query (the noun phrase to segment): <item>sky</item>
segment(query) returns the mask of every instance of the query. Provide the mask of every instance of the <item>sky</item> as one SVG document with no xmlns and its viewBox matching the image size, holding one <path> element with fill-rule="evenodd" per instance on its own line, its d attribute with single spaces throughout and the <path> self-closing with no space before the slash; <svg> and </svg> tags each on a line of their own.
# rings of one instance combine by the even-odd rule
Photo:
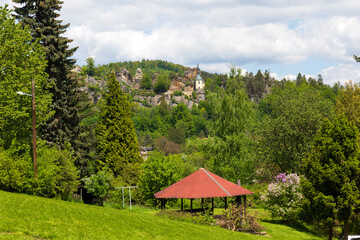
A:
<svg viewBox="0 0 360 240">
<path fill-rule="evenodd" d="M 227 73 L 232 65 L 254 73 L 267 70 L 277 79 L 295 79 L 298 73 L 316 78 L 321 74 L 325 83 L 331 85 L 336 82 L 344 83 L 350 80 L 360 83 L 360 63 L 354 62 L 353 55 L 360 55 L 360 2 L 355 0 L 212 0 L 64 0 L 59 19 L 71 24 L 64 35 L 73 40 L 72 47 L 79 46 L 74 56 L 79 65 L 83 65 L 88 57 L 94 58 L 96 64 L 124 61 L 136 61 L 144 59 L 154 60 L 159 59 L 194 68 L 198 63 L 201 69 L 213 73 Z M 0 5 L 3 6 L 2 2 L 12 5 L 11 0 L 0 0 Z"/>
</svg>

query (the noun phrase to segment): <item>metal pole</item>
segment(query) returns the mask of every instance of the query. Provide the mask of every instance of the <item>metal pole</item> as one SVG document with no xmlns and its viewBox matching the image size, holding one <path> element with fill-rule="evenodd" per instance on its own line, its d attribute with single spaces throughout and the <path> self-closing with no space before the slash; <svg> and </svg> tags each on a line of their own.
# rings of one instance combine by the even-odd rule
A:
<svg viewBox="0 0 360 240">
<path fill-rule="evenodd" d="M 130 208 L 130 212 L 132 208 L 131 203 L 131 189 L 129 186 L 129 196 Z"/>
<path fill-rule="evenodd" d="M 37 165 L 37 161 L 36 144 L 36 121 L 35 104 L 35 82 L 33 78 L 32 80 L 32 121 L 33 139 L 33 156 L 34 168 L 36 179 L 38 178 Z"/>
<path fill-rule="evenodd" d="M 124 188 L 122 186 L 122 197 L 123 207 L 124 209 Z"/>
</svg>

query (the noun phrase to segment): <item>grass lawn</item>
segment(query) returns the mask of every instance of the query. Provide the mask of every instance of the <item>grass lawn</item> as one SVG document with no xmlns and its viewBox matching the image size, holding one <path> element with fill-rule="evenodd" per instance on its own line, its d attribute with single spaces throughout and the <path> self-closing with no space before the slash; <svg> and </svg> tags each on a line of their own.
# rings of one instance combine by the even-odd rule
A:
<svg viewBox="0 0 360 240">
<path fill-rule="evenodd" d="M 290 239 L 294 240 L 307 239 L 321 239 L 308 233 L 300 231 L 287 226 L 265 222 L 261 224 L 267 228 L 268 236 L 258 236 L 245 233 L 233 232 L 213 226 L 201 225 L 177 221 L 155 216 L 154 211 L 138 211 L 118 210 L 114 209 L 68 202 L 0 191 L 0 239 L 181 239 L 204 239 L 208 240 L 215 239 L 242 239 L 246 240 L 259 239 Z"/>
</svg>

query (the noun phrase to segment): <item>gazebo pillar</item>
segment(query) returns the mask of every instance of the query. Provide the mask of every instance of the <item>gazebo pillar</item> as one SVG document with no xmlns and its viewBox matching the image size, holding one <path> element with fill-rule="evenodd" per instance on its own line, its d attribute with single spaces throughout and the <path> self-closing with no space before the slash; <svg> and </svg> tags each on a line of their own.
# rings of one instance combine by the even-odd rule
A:
<svg viewBox="0 0 360 240">
<path fill-rule="evenodd" d="M 227 197 L 225 197 L 225 209 L 227 209 Z"/>
<path fill-rule="evenodd" d="M 214 198 L 212 198 L 212 210 L 211 210 L 213 213 L 214 215 Z"/>
<path fill-rule="evenodd" d="M 181 211 L 183 211 L 183 198 L 181 198 Z"/>
<path fill-rule="evenodd" d="M 191 203 L 190 206 L 191 204 L 191 212 L 193 212 L 193 199 L 190 199 Z"/>
</svg>

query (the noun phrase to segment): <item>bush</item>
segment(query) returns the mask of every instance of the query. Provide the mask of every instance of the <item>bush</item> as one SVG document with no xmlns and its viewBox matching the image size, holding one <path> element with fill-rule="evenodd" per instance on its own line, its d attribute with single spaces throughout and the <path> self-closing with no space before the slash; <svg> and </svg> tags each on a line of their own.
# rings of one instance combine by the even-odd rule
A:
<svg viewBox="0 0 360 240">
<path fill-rule="evenodd" d="M 173 96 L 182 96 L 183 94 L 183 92 L 181 91 L 174 91 Z"/>
<path fill-rule="evenodd" d="M 58 196 L 65 200 L 71 200 L 73 194 L 77 189 L 78 183 L 77 179 L 78 173 L 74 164 L 74 159 L 69 149 L 69 145 L 63 150 L 45 145 L 44 141 L 38 141 L 37 154 L 38 177 L 36 180 L 33 165 L 33 161 L 29 154 L 22 155 L 12 154 L 11 150 L 5 151 L 0 151 L 0 189 L 8 191 L 12 191 L 22 193 L 34 194 L 40 196 L 52 198 Z"/>
<path fill-rule="evenodd" d="M 95 197 L 99 198 L 99 199 L 102 205 L 103 200 L 108 194 L 110 190 L 111 186 L 111 182 L 113 179 L 113 177 L 111 173 L 105 169 L 100 171 L 95 174 L 91 175 L 89 178 L 85 179 L 85 189 L 87 189 L 88 193 L 92 194 Z"/>
<path fill-rule="evenodd" d="M 276 178 L 276 182 L 269 184 L 267 191 L 262 195 L 262 199 L 265 203 L 265 207 L 270 210 L 273 217 L 279 217 L 286 221 L 291 222 L 297 222 L 300 210 L 302 195 L 300 192 L 300 180 L 299 176 L 295 173 L 286 175 L 285 173 L 279 173 Z"/>
<path fill-rule="evenodd" d="M 264 229 L 260 224 L 259 225 L 255 216 L 247 212 L 246 211 L 245 206 L 241 205 L 238 208 L 236 205 L 230 204 L 228 208 L 229 209 L 224 210 L 225 218 L 224 216 L 224 221 L 221 225 L 221 227 L 234 231 L 250 231 L 254 233 L 258 233 L 263 229 Z"/>
<path fill-rule="evenodd" d="M 40 142 L 38 145 L 38 180 L 35 185 L 36 185 L 35 192 L 38 195 L 46 197 L 51 197 L 60 196 L 64 200 L 71 200 L 74 192 L 77 191 L 77 187 L 79 183 L 77 179 L 78 177 L 78 172 L 74 164 L 75 159 L 72 152 L 70 150 L 70 144 L 67 144 L 63 150 L 56 147 L 52 147 L 45 145 L 45 142 Z M 30 157 L 28 161 L 32 161 Z"/>
</svg>

